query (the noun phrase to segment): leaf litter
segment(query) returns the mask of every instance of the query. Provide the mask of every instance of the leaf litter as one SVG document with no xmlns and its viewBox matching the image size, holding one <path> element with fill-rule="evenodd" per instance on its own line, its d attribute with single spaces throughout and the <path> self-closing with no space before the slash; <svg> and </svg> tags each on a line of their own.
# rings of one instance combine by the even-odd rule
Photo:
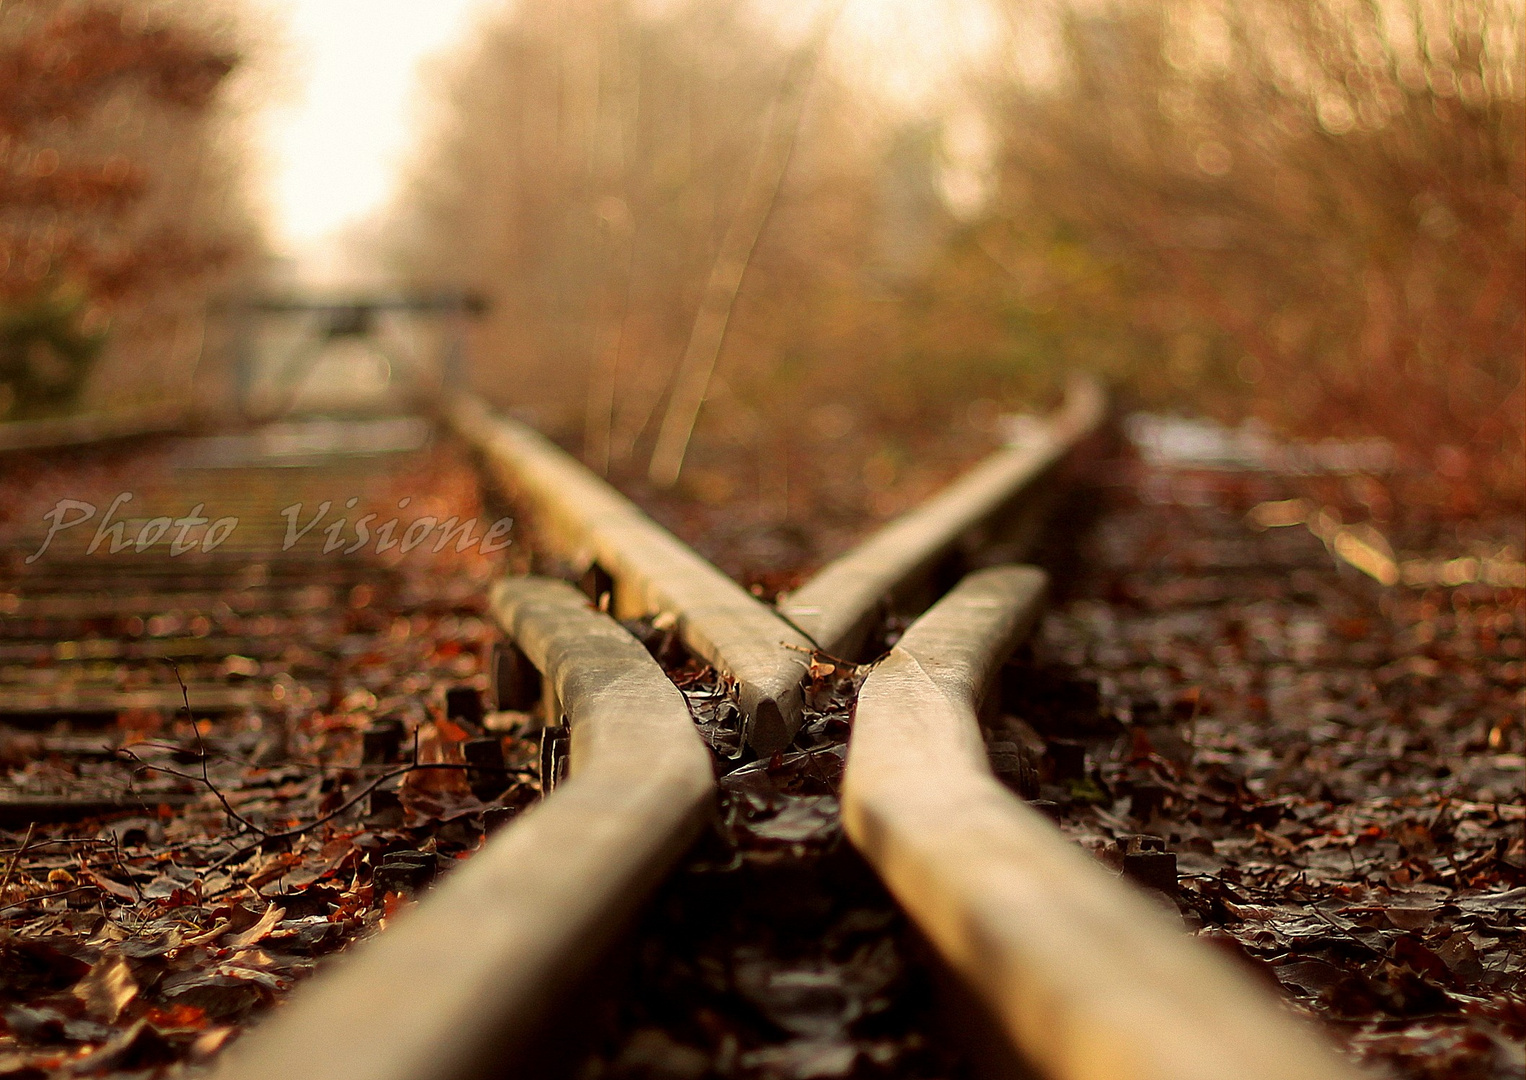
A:
<svg viewBox="0 0 1526 1080">
<path fill-rule="evenodd" d="M 1050 549 L 1059 593 L 1029 654 L 1008 667 L 1003 715 L 988 731 L 990 742 L 1020 746 L 1034 773 L 1029 786 L 1070 835 L 1115 869 L 1170 895 L 1190 930 L 1254 968 L 1297 1008 L 1326 1022 L 1355 1058 L 1417 1080 L 1478 1080 L 1521 1076 L 1526 1066 L 1526 816 L 1522 590 L 1458 576 L 1456 583 L 1385 587 L 1327 549 L 1313 530 L 1267 527 L 1264 508 L 1297 500 L 1391 538 L 1404 566 L 1454 564 L 1459 548 L 1492 552 L 1500 565 L 1519 564 L 1523 538 L 1519 519 L 1459 519 L 1423 502 L 1401 512 L 1385 493 L 1404 478 L 1282 476 L 1258 470 L 1171 468 L 1113 459 L 1075 502 L 1089 505 L 1090 527 Z"/>
<path fill-rule="evenodd" d="M 1371 477 L 1299 477 L 1118 462 L 1090 493 L 1095 520 L 1058 535 L 1060 596 L 1031 653 L 1010 667 L 1003 709 L 986 730 L 993 768 L 1101 860 L 1173 899 L 1189 929 L 1260 973 L 1296 1006 L 1332 1025 L 1355 1056 L 1425 1080 L 1520 1076 L 1523 1031 L 1523 688 L 1521 591 L 1464 568 L 1520 564 L 1519 522 L 1459 522 L 1440 512 L 1375 522 L 1391 538 L 1413 587 L 1383 588 L 1330 556 L 1318 531 L 1265 526 L 1278 515 L 1255 508 L 1297 499 L 1334 521 L 1377 515 L 1382 486 Z M 374 930 L 537 792 L 537 749 L 525 718 L 450 715 L 423 691 L 441 680 L 481 688 L 489 633 L 480 609 L 481 577 L 467 572 L 337 590 L 342 602 L 290 623 L 220 627 L 282 642 L 222 657 L 217 674 L 230 680 L 282 672 L 290 698 L 280 711 L 209 721 L 171 713 L 119 715 L 105 753 L 84 750 L 77 730 L 5 731 L 0 756 L 13 789 L 68 799 L 107 789 L 136 809 L 10 831 L 0 875 L 0 1076 L 162 1075 L 210 1058 L 250 1019 L 334 952 Z M 680 683 L 714 758 L 723 794 L 718 822 L 658 896 L 636 937 L 634 970 L 579 1071 L 583 1077 L 965 1076 L 969 1069 L 941 1039 L 928 965 L 914 933 L 839 831 L 837 791 L 860 670 L 819 656 L 812 666 L 807 724 L 790 750 L 760 762 L 745 751 L 734 693 L 714 673 L 686 661 L 669 628 L 631 624 Z M 466 743 L 498 738 L 506 788 L 482 799 Z M 374 617 L 406 596 L 450 598 L 391 622 Z"/>
<path fill-rule="evenodd" d="M 66 715 L 44 724 L 8 715 L 0 733 L 0 984 L 0 1077 L 162 1076 L 208 1061 L 243 1027 L 336 952 L 380 929 L 442 870 L 476 850 L 488 832 L 539 796 L 537 740 L 518 716 L 489 713 L 482 704 L 494 635 L 483 602 L 490 575 L 523 567 L 523 550 L 497 558 L 423 548 L 404 560 L 262 556 L 184 561 L 170 572 L 126 558 L 110 566 L 112 596 L 161 596 L 141 613 L 99 614 L 65 595 L 104 569 L 88 561 L 7 565 L 0 593 L 53 603 L 53 617 L 9 619 L 0 638 L 7 682 L 22 678 L 58 691 L 108 680 L 116 689 L 160 689 L 181 707 L 122 709 L 104 717 Z M 474 473 L 463 458 L 444 448 L 379 472 L 380 490 L 363 476 L 322 472 L 292 484 L 357 484 L 372 505 L 396 506 L 399 493 L 421 493 L 419 513 L 481 515 Z M 99 468 L 106 489 L 162 482 L 165 455 L 151 450 L 122 464 L 39 464 L 25 482 L 44 503 Z M 268 688 L 265 704 L 225 711 L 199 709 L 197 696 L 208 686 Z"/>
</svg>

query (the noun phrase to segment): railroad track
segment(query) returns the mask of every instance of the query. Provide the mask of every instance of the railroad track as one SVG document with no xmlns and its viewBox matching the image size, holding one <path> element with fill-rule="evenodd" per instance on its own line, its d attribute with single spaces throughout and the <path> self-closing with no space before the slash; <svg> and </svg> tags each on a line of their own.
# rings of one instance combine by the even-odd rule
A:
<svg viewBox="0 0 1526 1080">
<path fill-rule="evenodd" d="M 188 807 L 209 796 L 203 785 L 181 778 L 187 753 L 172 743 L 202 740 L 221 759 L 251 757 L 278 765 L 291 751 L 290 717 L 302 712 L 354 717 L 361 711 L 417 723 L 426 707 L 472 709 L 488 682 L 479 660 L 492 638 L 484 594 L 493 567 L 485 561 L 376 560 L 361 552 L 323 552 L 323 538 L 288 546 L 283 507 L 363 498 L 372 506 L 392 476 L 420 467 L 428 456 L 410 441 L 378 455 L 330 455 L 315 467 L 293 471 L 285 455 L 258 453 L 258 437 L 245 440 L 242 468 L 208 467 L 208 444 L 225 452 L 234 446 L 226 438 L 181 440 L 145 453 L 151 464 L 100 489 L 50 488 L 20 532 L 8 537 L 9 560 L 0 576 L 0 737 L 7 759 L 35 758 L 37 767 L 13 777 L 0 794 L 0 821 L 15 828 L 116 814 L 153 818 L 161 807 Z"/>
<path fill-rule="evenodd" d="M 745 767 L 717 778 L 716 760 L 832 759 L 844 833 L 936 955 L 981 1032 L 967 1058 L 980 1070 L 1000 1072 L 1018 1060 L 1053 1080 L 1316 1077 L 1357 1075 L 1247 974 L 1186 936 L 1157 903 L 1086 856 L 994 773 L 979 718 L 1005 662 L 1036 622 L 1047 586 L 1042 572 L 1022 565 L 1073 462 L 1102 429 L 1101 395 L 1083 385 L 1047 421 L 769 606 L 743 590 L 547 440 L 468 397 L 447 402 L 441 417 L 528 520 L 537 559 L 567 580 L 510 573 L 414 585 L 419 603 L 442 605 L 460 622 L 490 618 L 503 636 L 491 668 L 499 714 L 538 717 L 542 800 L 503 827 L 382 933 L 333 963 L 215 1062 L 219 1080 L 313 1076 L 367 1080 L 470 1077 L 568 1067 L 568 1046 L 593 1037 L 577 1016 L 590 980 L 640 921 L 645 905 L 736 791 Z M 373 565 L 271 564 L 267 597 L 242 600 L 255 619 L 310 603 L 315 620 L 358 589 L 380 608 L 384 574 Z M 44 621 L 77 619 L 74 651 L 147 662 L 175 649 L 100 627 L 65 600 L 102 593 L 14 589 L 13 608 L 30 630 L 2 647 L 38 650 L 47 644 Z M 215 702 L 193 666 L 225 648 L 212 633 L 239 618 L 225 582 L 176 581 L 185 596 L 224 596 L 215 618 L 184 605 L 177 618 L 210 623 L 182 653 L 192 678 L 158 686 Z M 695 656 L 714 677 L 676 682 L 654 654 Z M 143 619 L 132 590 L 113 580 L 114 619 Z M 444 680 L 474 693 L 487 673 L 460 669 Z M 264 648 L 247 635 L 227 644 L 221 662 Z M 248 552 L 204 572 L 236 574 Z M 140 593 L 163 598 L 174 590 L 160 581 Z M 325 688 L 336 706 L 350 690 L 339 684 Z M 277 683 L 285 694 L 321 689 Z"/>
</svg>

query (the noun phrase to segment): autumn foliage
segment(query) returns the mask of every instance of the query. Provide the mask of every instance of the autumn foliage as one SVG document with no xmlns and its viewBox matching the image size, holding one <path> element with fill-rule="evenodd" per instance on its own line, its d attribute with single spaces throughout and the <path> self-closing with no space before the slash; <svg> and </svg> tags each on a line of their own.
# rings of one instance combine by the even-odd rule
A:
<svg viewBox="0 0 1526 1080">
<path fill-rule="evenodd" d="M 159 367 L 176 362 L 166 341 L 204 301 L 205 289 L 237 250 L 239 221 L 221 197 L 230 184 L 214 154 L 215 95 L 237 60 L 200 11 L 197 18 L 112 3 L 23 0 L 0 8 L 0 407 L 0 413 L 27 415 L 63 407 L 77 396 L 90 368 L 106 352 L 116 363 L 118 385 L 153 381 Z"/>
<path fill-rule="evenodd" d="M 1300 436 L 1377 435 L 1395 442 L 1415 466 L 1436 467 L 1505 494 L 1522 490 L 1522 378 L 1526 336 L 1526 112 L 1519 5 L 1488 0 L 1405 0 L 1395 4 L 1147 1 L 1135 4 L 1044 8 L 1009 5 L 1018 33 L 1049 42 L 1054 67 L 1049 79 L 1013 79 L 993 93 L 990 116 L 1001 147 L 991 210 L 952 252 L 939 295 L 972 326 L 1000 326 L 992 345 L 1019 357 L 1062 338 L 1158 406 L 1187 402 L 1233 420 L 1250 414 Z"/>
<path fill-rule="evenodd" d="M 1397 444 L 1407 465 L 1468 479 L 1486 499 L 1522 489 L 1522 356 L 1526 349 L 1526 121 L 1519 5 L 1512 0 L 1404 0 L 1391 4 L 1205 0 L 1024 4 L 992 2 L 1009 34 L 959 93 L 919 116 L 880 106 L 859 90 L 878 76 L 825 57 L 814 77 L 786 174 L 742 278 L 695 436 L 693 463 L 729 447 L 745 471 L 793 453 L 844 458 L 847 433 L 872 431 L 903 462 L 939 443 L 976 441 L 997 408 L 1042 404 L 1070 369 L 1102 371 L 1134 405 L 1208 413 L 1233 423 L 1253 416 L 1294 437 L 1379 436 Z M 702 0 L 651 10 L 616 0 L 581 0 L 574 19 L 558 4 L 525 2 L 492 24 L 448 75 L 445 119 L 421 156 L 401 246 L 409 275 L 482 287 L 495 294 L 495 314 L 478 343 L 479 386 L 589 446 L 588 460 L 641 473 L 704 302 L 702 295 L 798 46 L 765 19 L 749 21 Z M 984 197 L 962 207 L 945 195 L 956 169 L 979 177 Z M 975 152 L 958 161 L 953 118 L 976 121 Z"/>
</svg>

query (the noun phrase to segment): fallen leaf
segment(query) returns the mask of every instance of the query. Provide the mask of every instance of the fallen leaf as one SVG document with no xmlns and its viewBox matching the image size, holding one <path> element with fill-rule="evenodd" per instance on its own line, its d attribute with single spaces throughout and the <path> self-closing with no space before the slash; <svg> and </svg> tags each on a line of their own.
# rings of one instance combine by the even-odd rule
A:
<svg viewBox="0 0 1526 1080">
<path fill-rule="evenodd" d="M 268 936 L 285 915 L 285 910 L 272 903 L 268 905 L 258 921 L 247 929 L 226 939 L 225 944 L 228 948 L 235 950 L 243 949 L 260 941 Z"/>
<path fill-rule="evenodd" d="M 127 962 L 118 955 L 103 959 L 93 966 L 84 979 L 75 985 L 72 992 L 81 1000 L 92 1015 L 108 1023 L 115 1023 L 125 1008 L 138 996 L 139 986 Z"/>
<path fill-rule="evenodd" d="M 140 1019 L 128 1028 L 116 1034 L 93 1052 L 75 1062 L 71 1071 L 77 1075 L 94 1075 L 110 1070 L 134 1070 L 167 1063 L 175 1058 L 175 1047 L 145 1019 Z"/>
</svg>

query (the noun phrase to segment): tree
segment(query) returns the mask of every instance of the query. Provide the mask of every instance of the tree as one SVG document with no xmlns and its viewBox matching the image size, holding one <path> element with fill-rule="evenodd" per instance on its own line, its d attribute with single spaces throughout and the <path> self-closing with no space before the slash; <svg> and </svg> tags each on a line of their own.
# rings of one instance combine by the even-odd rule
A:
<svg viewBox="0 0 1526 1080">
<path fill-rule="evenodd" d="M 25 416 L 58 409 L 75 400 L 92 366 L 112 339 L 145 335 L 145 312 L 170 304 L 199 307 L 217 271 L 224 269 L 241 246 L 234 231 L 194 205 L 227 180 L 207 165 L 218 90 L 238 60 L 207 26 L 175 12 L 149 22 L 138 9 L 104 1 L 14 0 L 0 7 L 0 415 Z M 135 363 L 154 363 L 154 350 L 141 339 Z"/>
</svg>

